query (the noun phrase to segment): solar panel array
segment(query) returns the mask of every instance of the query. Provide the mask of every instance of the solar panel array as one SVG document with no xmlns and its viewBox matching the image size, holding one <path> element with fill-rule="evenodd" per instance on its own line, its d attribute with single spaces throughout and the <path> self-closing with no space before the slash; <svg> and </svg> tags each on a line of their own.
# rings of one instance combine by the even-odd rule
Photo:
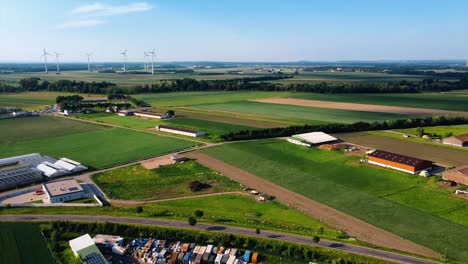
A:
<svg viewBox="0 0 468 264">
<path fill-rule="evenodd" d="M 389 161 L 397 162 L 397 163 L 409 165 L 414 166 L 416 166 L 420 164 L 428 161 L 416 158 L 406 156 L 385 151 L 379 150 L 377 150 L 368 155 L 370 156 L 383 159 Z"/>
<path fill-rule="evenodd" d="M 87 264 L 107 264 L 108 262 L 104 259 L 102 255 L 96 253 L 92 253 L 88 255 L 87 255 L 84 261 Z"/>
</svg>

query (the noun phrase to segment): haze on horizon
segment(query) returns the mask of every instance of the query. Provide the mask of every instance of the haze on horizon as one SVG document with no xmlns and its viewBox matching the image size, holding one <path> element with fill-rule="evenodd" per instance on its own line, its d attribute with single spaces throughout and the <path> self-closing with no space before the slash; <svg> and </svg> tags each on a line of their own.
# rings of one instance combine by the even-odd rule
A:
<svg viewBox="0 0 468 264">
<path fill-rule="evenodd" d="M 94 61 L 118 62 L 122 60 L 121 52 L 127 47 L 129 61 L 144 61 L 143 52 L 156 47 L 156 61 L 238 61 L 251 62 L 368 60 L 421 60 L 464 59 L 468 58 L 468 1 L 458 0 L 442 1 L 432 0 L 396 1 L 385 0 L 381 1 L 361 0 L 347 1 L 329 0 L 288 2 L 279 0 L 239 1 L 215 0 L 200 1 L 190 0 L 160 0 L 156 1 L 104 0 L 84 1 L 68 0 L 64 1 L 56 0 L 43 1 L 23 0 L 14 1 L 0 0 L 0 62 L 40 62 L 43 47 L 51 54 L 54 50 L 64 53 L 61 62 L 85 62 L 85 53 L 92 52 Z"/>
</svg>

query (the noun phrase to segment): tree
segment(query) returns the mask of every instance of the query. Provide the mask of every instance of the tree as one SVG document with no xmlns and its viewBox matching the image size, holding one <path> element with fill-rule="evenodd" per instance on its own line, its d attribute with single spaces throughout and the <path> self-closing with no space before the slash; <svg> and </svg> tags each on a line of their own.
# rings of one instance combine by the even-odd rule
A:
<svg viewBox="0 0 468 264">
<path fill-rule="evenodd" d="M 175 115 L 175 111 L 171 110 L 168 110 L 166 113 L 167 116 L 169 117 L 173 117 Z"/>
<path fill-rule="evenodd" d="M 321 235 L 323 235 L 324 232 L 324 228 L 322 227 L 320 227 L 319 230 L 318 230 Z"/>
<path fill-rule="evenodd" d="M 138 213 L 142 213 L 144 210 L 142 206 L 138 206 L 136 209 L 137 214 Z"/>
<path fill-rule="evenodd" d="M 420 139 L 425 133 L 424 129 L 422 127 L 418 127 L 416 131 L 417 131 L 417 134 Z"/>
<path fill-rule="evenodd" d="M 189 225 L 194 226 L 197 224 L 197 221 L 195 217 L 191 216 L 189 218 L 188 216 L 188 221 Z"/>
<path fill-rule="evenodd" d="M 196 210 L 195 212 L 195 216 L 199 218 L 203 217 L 204 216 L 204 212 L 201 210 Z"/>
<path fill-rule="evenodd" d="M 260 234 L 261 232 L 259 228 L 256 228 L 255 232 L 256 234 Z"/>
<path fill-rule="evenodd" d="M 312 238 L 313 242 L 318 243 L 320 241 L 320 237 L 319 236 L 315 236 Z"/>
</svg>

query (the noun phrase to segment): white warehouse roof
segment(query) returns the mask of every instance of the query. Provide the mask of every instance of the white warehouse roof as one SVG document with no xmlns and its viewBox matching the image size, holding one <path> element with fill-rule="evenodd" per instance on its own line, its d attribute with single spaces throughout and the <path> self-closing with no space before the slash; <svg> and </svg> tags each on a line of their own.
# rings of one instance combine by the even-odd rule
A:
<svg viewBox="0 0 468 264">
<path fill-rule="evenodd" d="M 73 171 L 77 166 L 73 164 L 67 162 L 63 160 L 59 160 L 53 164 L 56 166 L 58 166 L 64 169 L 69 172 Z"/>
<path fill-rule="evenodd" d="M 88 233 L 77 238 L 70 240 L 69 243 L 70 246 L 73 251 L 76 255 L 80 250 L 82 250 L 90 246 L 96 245 L 95 244 L 93 240 Z"/>
<path fill-rule="evenodd" d="M 58 170 L 52 167 L 47 165 L 48 164 L 42 163 L 44 164 L 39 164 L 37 167 L 40 171 L 44 173 L 44 175 L 48 176 L 49 177 L 53 175 L 58 172 Z"/>
<path fill-rule="evenodd" d="M 338 140 L 338 139 L 330 135 L 323 132 L 311 132 L 309 133 L 305 133 L 301 134 L 293 135 L 293 138 L 298 139 L 302 141 L 305 141 L 311 144 L 318 144 L 335 141 Z"/>
</svg>

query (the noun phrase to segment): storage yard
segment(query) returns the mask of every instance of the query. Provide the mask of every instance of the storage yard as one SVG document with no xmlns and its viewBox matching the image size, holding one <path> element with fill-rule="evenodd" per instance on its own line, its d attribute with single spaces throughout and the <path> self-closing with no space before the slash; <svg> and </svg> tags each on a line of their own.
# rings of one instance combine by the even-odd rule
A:
<svg viewBox="0 0 468 264">
<path fill-rule="evenodd" d="M 109 260 L 117 259 L 123 264 L 134 263 L 135 260 L 142 264 L 164 264 L 168 263 L 173 264 L 200 264 L 204 263 L 209 264 L 254 264 L 259 262 L 261 257 L 257 252 L 250 250 L 244 250 L 233 248 L 218 247 L 211 244 L 207 245 L 197 245 L 196 243 L 172 242 L 155 238 L 138 238 L 131 240 L 126 240 L 122 237 L 98 234 L 93 239 L 87 234 L 70 241 L 70 245 L 75 255 L 86 261 L 92 257 L 96 262 L 85 262 L 88 263 L 105 263 L 101 260 L 102 252 L 95 252 L 99 247 L 104 253 L 104 257 Z"/>
</svg>

